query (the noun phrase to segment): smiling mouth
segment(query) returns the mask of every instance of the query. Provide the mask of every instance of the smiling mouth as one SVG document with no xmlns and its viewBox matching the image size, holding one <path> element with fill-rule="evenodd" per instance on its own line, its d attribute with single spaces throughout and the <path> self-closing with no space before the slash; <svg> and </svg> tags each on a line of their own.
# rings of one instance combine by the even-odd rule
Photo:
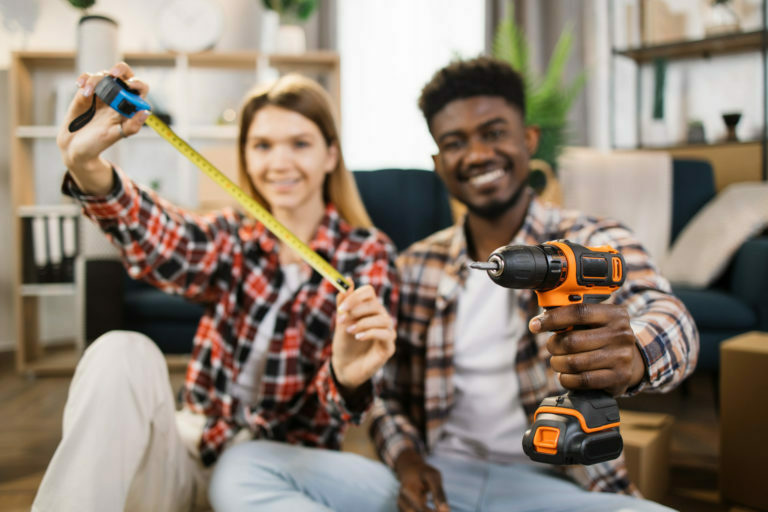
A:
<svg viewBox="0 0 768 512">
<path fill-rule="evenodd" d="M 300 182 L 300 178 L 289 178 L 285 179 L 278 180 L 272 179 L 267 179 L 266 182 L 272 185 L 283 186 L 287 186 L 295 184 Z"/>
<path fill-rule="evenodd" d="M 480 187 L 491 183 L 496 181 L 500 179 L 504 176 L 505 172 L 502 168 L 495 168 L 467 178 L 467 182 L 471 185 L 476 187 Z"/>
</svg>

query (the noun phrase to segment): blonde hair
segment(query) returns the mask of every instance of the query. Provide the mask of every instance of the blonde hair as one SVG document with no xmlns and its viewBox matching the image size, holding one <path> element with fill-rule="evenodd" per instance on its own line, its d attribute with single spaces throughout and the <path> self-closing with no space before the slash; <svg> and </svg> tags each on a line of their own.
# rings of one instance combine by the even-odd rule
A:
<svg viewBox="0 0 768 512">
<path fill-rule="evenodd" d="M 326 203 L 330 202 L 336 207 L 341 217 L 354 227 L 371 227 L 372 223 L 362 202 L 354 178 L 345 166 L 338 132 L 331 107 L 332 102 L 327 92 L 315 81 L 297 74 L 289 74 L 266 86 L 258 87 L 248 94 L 240 112 L 240 126 L 238 146 L 238 175 L 241 187 L 248 192 L 268 210 L 269 206 L 264 198 L 257 190 L 248 174 L 245 158 L 245 149 L 249 128 L 257 112 L 264 107 L 272 105 L 299 113 L 314 123 L 319 129 L 328 147 L 335 145 L 338 152 L 338 162 L 332 172 L 327 175 L 323 184 L 323 198 Z"/>
</svg>

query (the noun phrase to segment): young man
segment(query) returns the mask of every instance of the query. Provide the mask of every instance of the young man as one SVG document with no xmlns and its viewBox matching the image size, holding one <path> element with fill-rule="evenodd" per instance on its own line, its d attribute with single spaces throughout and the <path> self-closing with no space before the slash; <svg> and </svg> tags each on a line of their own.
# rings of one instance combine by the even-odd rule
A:
<svg viewBox="0 0 768 512">
<path fill-rule="evenodd" d="M 397 504 L 401 510 L 430 510 L 429 501 L 437 510 L 520 510 L 658 510 L 664 507 L 628 495 L 639 495 L 629 479 L 622 459 L 595 465 L 558 468 L 530 462 L 522 451 L 521 440 L 541 399 L 571 389 L 606 389 L 615 396 L 669 391 L 693 371 L 698 353 L 698 332 L 683 304 L 675 298 L 640 243 L 620 224 L 540 204 L 527 186 L 528 163 L 538 144 L 538 128 L 525 125 L 524 91 L 521 77 L 506 64 L 485 57 L 453 63 L 437 72 L 423 90 L 419 104 L 438 149 L 434 165 L 451 195 L 467 207 L 468 214 L 458 224 L 411 246 L 397 262 L 402 282 L 396 353 L 386 367 L 382 398 L 376 411 L 372 433 L 382 459 L 395 471 L 401 485 Z M 622 252 L 627 264 L 626 282 L 607 303 L 561 307 L 541 314 L 532 290 L 512 290 L 499 287 L 484 273 L 467 269 L 472 260 L 485 261 L 493 250 L 507 244 L 536 244 L 555 239 L 567 239 L 586 246 L 610 245 Z M 572 326 L 580 326 L 581 330 L 551 334 Z"/>
</svg>

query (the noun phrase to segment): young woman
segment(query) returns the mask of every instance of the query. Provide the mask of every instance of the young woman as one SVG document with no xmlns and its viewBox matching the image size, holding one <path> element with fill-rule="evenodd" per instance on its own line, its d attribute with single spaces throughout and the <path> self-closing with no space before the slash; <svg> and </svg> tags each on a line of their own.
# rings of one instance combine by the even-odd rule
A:
<svg viewBox="0 0 768 512">
<path fill-rule="evenodd" d="M 372 228 L 350 173 L 345 167 L 328 96 L 316 82 L 292 74 L 250 94 L 242 108 L 238 149 L 242 185 L 289 229 L 356 284 L 341 294 L 256 221 L 229 209 L 203 217 L 178 208 L 131 181 L 121 170 L 99 155 L 112 144 L 139 131 L 147 116 L 145 112 L 126 119 L 97 99 L 95 116 L 81 129 L 70 134 L 68 123 L 91 106 L 94 87 L 107 73 L 80 76 L 79 88 L 57 140 L 67 171 L 62 190 L 82 203 L 84 214 L 97 223 L 119 250 L 130 275 L 207 306 L 196 333 L 184 389 L 184 407 L 176 413 L 165 361 L 155 344 L 143 335 L 126 331 L 106 333 L 84 352 L 73 379 L 64 413 L 63 436 L 38 491 L 33 510 L 180 510 L 205 505 L 209 470 L 223 450 L 240 440 L 255 439 L 278 442 L 288 450 L 304 450 L 293 445 L 338 449 L 346 424 L 358 421 L 372 400 L 372 377 L 394 351 L 393 319 L 397 298 L 393 247 L 384 235 Z M 145 96 L 149 88 L 122 62 L 108 73 L 121 78 Z"/>
</svg>

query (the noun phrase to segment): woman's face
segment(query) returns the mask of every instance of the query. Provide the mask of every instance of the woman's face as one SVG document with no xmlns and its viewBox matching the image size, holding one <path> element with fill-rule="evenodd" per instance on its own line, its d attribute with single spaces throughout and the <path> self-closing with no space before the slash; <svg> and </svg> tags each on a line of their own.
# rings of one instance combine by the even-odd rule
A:
<svg viewBox="0 0 768 512">
<path fill-rule="evenodd" d="M 337 166 L 338 153 L 335 145 L 328 146 L 316 124 L 297 112 L 270 105 L 259 110 L 255 115 L 248 130 L 244 151 L 247 171 L 256 189 L 265 199 L 273 211 L 280 210 L 296 210 L 303 206 L 314 204 L 323 205 L 323 185 L 325 177 Z"/>
</svg>

